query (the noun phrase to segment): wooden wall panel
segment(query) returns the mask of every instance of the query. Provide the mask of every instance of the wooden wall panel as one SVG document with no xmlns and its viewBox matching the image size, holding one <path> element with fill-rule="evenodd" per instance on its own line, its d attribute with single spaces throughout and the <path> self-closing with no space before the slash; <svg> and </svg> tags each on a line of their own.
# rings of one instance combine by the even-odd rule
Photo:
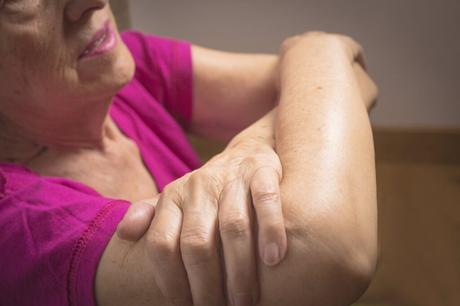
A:
<svg viewBox="0 0 460 306">
<path fill-rule="evenodd" d="M 380 258 L 378 270 L 369 289 L 363 298 L 360 305 L 387 306 L 456 306 L 460 304 L 460 131 L 452 130 L 378 130 L 374 132 L 376 149 L 378 194 Z"/>
<path fill-rule="evenodd" d="M 375 128 L 374 133 L 376 153 L 379 220 L 379 244 L 380 254 L 378 270 L 370 287 L 357 306 L 460 306 L 460 130 L 425 130 L 379 129 Z M 213 146 L 206 142 L 193 139 L 204 161 L 224 147 Z"/>
</svg>

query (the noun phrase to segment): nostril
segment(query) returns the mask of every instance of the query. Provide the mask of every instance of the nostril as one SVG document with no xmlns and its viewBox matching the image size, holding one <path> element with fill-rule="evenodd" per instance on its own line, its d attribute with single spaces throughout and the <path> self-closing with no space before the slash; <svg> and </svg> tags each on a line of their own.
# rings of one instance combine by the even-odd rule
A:
<svg viewBox="0 0 460 306">
<path fill-rule="evenodd" d="M 100 0 L 99 1 L 93 0 L 82 0 L 80 1 L 70 1 L 66 9 L 66 14 L 68 19 L 72 22 L 76 22 L 85 17 L 86 17 L 96 11 L 104 9 L 108 5 L 108 1 L 104 1 Z"/>
<path fill-rule="evenodd" d="M 95 5 L 86 9 L 87 10 L 83 11 L 80 17 L 81 18 L 86 17 L 86 15 L 90 14 L 90 13 L 104 8 L 105 5 L 99 4 L 100 5 Z"/>
</svg>

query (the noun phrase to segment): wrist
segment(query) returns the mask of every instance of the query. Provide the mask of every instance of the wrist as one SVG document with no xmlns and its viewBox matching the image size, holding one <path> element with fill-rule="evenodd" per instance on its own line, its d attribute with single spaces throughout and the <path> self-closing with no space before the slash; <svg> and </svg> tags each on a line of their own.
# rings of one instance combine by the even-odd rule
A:
<svg viewBox="0 0 460 306">
<path fill-rule="evenodd" d="M 241 148 L 255 148 L 260 147 L 267 146 L 274 149 L 274 136 L 266 136 L 247 133 L 248 134 L 239 134 L 233 138 L 227 146 L 225 150 L 231 150 Z"/>
<path fill-rule="evenodd" d="M 351 38 L 347 36 L 336 34 L 332 34 L 321 32 L 308 32 L 303 34 L 291 37 L 284 40 L 280 48 L 280 62 L 290 57 L 295 53 L 294 57 L 298 60 L 302 58 L 317 60 L 320 58 L 326 58 L 322 55 L 329 54 L 326 56 L 334 55 L 345 56 L 350 64 L 355 60 L 356 56 L 362 52 L 361 46 Z M 312 53 L 315 56 L 311 57 Z"/>
<path fill-rule="evenodd" d="M 227 146 L 227 148 L 231 148 L 245 143 L 247 144 L 262 145 L 267 145 L 274 148 L 275 142 L 275 119 L 277 108 L 274 108 L 273 110 L 247 128 L 242 131 L 238 134 L 231 140 Z"/>
</svg>

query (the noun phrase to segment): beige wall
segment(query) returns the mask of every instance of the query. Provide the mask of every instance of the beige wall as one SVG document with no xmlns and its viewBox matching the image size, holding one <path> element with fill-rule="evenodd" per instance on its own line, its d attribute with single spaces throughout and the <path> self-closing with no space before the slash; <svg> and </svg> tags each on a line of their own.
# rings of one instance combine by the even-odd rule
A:
<svg viewBox="0 0 460 306">
<path fill-rule="evenodd" d="M 117 23 L 120 30 L 124 30 L 130 27 L 130 19 L 129 4 L 127 0 L 111 0 L 110 3 L 112 9 L 114 13 L 117 20 Z"/>
<path fill-rule="evenodd" d="M 355 37 L 364 45 L 370 71 L 381 87 L 380 104 L 371 116 L 375 126 L 417 126 L 460 127 L 460 33 L 460 1 L 454 0 L 389 0 L 381 1 L 359 0 L 351 1 L 329 0 L 238 0 L 226 1 L 204 0 L 185 1 L 173 0 L 137 0 L 130 2 L 132 21 L 135 28 L 154 33 L 186 39 L 198 44 L 226 50 L 275 52 L 283 38 L 292 34 L 315 29 L 346 33 Z"/>
</svg>

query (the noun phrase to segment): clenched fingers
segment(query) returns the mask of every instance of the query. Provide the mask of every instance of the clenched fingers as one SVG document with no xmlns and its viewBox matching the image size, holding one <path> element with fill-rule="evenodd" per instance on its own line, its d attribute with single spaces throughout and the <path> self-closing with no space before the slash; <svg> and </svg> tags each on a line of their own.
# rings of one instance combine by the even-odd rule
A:
<svg viewBox="0 0 460 306">
<path fill-rule="evenodd" d="M 178 204 L 181 199 L 174 194 L 168 193 L 166 190 L 160 198 L 156 211 L 156 215 L 146 235 L 147 251 L 148 255 L 152 260 L 155 281 L 166 299 L 175 305 L 193 306 L 193 303 L 186 271 L 183 264 L 180 252 L 180 235 L 183 219 L 181 210 Z"/>
<path fill-rule="evenodd" d="M 181 234 L 180 245 L 182 257 L 187 273 L 193 298 L 193 304 L 196 306 L 205 306 L 224 305 L 225 298 L 224 298 L 222 274 L 217 242 L 217 229 L 218 225 L 217 214 L 217 198 L 215 194 L 209 191 L 209 185 L 210 176 L 207 180 L 202 177 L 191 175 L 188 184 L 188 195 L 185 200 L 182 209 L 184 217 Z"/>
<path fill-rule="evenodd" d="M 256 213 L 259 232 L 258 235 L 258 243 L 259 253 L 264 263 L 269 266 L 277 265 L 285 256 L 287 248 L 287 241 L 279 186 L 280 184 L 280 178 L 278 173 L 274 168 L 268 167 L 260 167 L 254 174 L 250 183 L 250 187 L 254 209 Z"/>
<path fill-rule="evenodd" d="M 257 277 L 257 269 L 254 236 L 252 232 L 253 225 L 252 206 L 248 187 L 240 180 L 234 180 L 228 184 L 222 192 L 219 205 L 219 225 L 225 260 L 225 267 L 227 278 L 227 289 L 231 305 L 239 306 L 250 305 L 255 305 L 258 299 L 259 289 Z"/>
</svg>

